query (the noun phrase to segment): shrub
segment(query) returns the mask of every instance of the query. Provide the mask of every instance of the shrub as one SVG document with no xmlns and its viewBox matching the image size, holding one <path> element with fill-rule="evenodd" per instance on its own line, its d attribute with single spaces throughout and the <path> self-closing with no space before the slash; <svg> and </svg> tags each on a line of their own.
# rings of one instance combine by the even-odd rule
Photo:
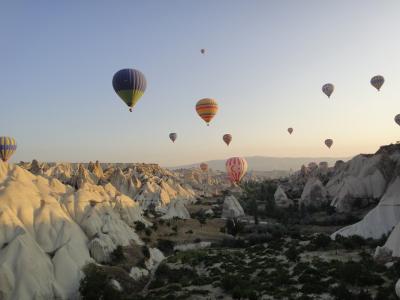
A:
<svg viewBox="0 0 400 300">
<path fill-rule="evenodd" d="M 157 248 L 161 250 L 164 254 L 169 255 L 173 253 L 173 251 L 175 244 L 174 242 L 169 240 L 159 239 L 157 242 Z"/>
<path fill-rule="evenodd" d="M 148 259 L 149 259 L 151 255 L 150 256 L 150 251 L 148 247 L 145 245 L 143 245 L 141 249 L 142 251 L 143 256 Z"/>
<path fill-rule="evenodd" d="M 320 249 L 321 248 L 326 248 L 330 245 L 332 241 L 330 237 L 328 235 L 322 234 L 318 234 L 312 241 L 312 242 L 316 247 Z"/>
<path fill-rule="evenodd" d="M 152 230 L 150 228 L 146 228 L 145 230 L 145 234 L 148 236 L 150 236 L 152 234 Z"/>
<path fill-rule="evenodd" d="M 235 218 L 228 218 L 226 222 L 226 231 L 227 233 L 232 235 L 235 236 L 239 234 L 243 231 L 244 227 L 244 225 L 242 222 Z"/>
<path fill-rule="evenodd" d="M 353 300 L 355 299 L 355 295 L 354 295 L 349 291 L 345 285 L 339 285 L 339 286 L 332 288 L 331 293 L 337 300 Z"/>
<path fill-rule="evenodd" d="M 285 256 L 291 261 L 297 261 L 299 255 L 299 251 L 297 250 L 295 246 L 292 246 L 288 248 L 289 249 L 285 251 Z"/>
<path fill-rule="evenodd" d="M 144 223 L 140 221 L 136 221 L 135 224 L 135 229 L 137 232 L 141 232 L 141 231 L 145 230 L 146 227 Z"/>
<path fill-rule="evenodd" d="M 123 249 L 124 248 L 120 245 L 110 254 L 111 262 L 115 264 L 118 263 L 119 263 L 125 260 L 125 255 Z"/>
<path fill-rule="evenodd" d="M 85 266 L 83 270 L 85 277 L 81 279 L 80 284 L 79 290 L 81 297 L 81 299 L 86 300 L 109 299 L 113 299 L 117 300 L 122 299 L 122 293 L 117 290 L 110 284 L 108 276 L 106 271 L 92 263 Z"/>
</svg>

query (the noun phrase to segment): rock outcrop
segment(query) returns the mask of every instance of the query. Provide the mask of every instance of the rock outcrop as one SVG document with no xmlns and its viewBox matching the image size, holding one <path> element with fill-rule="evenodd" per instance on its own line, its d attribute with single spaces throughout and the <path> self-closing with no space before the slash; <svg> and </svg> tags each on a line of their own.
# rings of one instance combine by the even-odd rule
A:
<svg viewBox="0 0 400 300">
<path fill-rule="evenodd" d="M 93 184 L 88 170 L 80 167 L 75 175 L 69 178 L 76 180 L 78 188 L 61 183 L 58 179 L 47 177 L 46 172 L 41 175 L 36 175 L 18 166 L 0 162 L 0 294 L 3 299 L 75 299 L 78 294 L 79 281 L 83 275 L 81 269 L 87 263 L 92 261 L 107 262 L 111 253 L 118 245 L 143 244 L 131 226 L 137 221 L 144 221 L 140 205 L 132 199 L 120 193 L 109 183 L 103 186 Z M 53 172 L 60 167 L 48 171 Z"/>
<path fill-rule="evenodd" d="M 286 208 L 292 205 L 293 205 L 293 201 L 287 197 L 286 193 L 285 192 L 281 186 L 279 185 L 276 190 L 274 196 L 275 204 L 279 207 Z"/>
<path fill-rule="evenodd" d="M 244 211 L 239 202 L 233 195 L 226 197 L 223 204 L 222 217 L 225 218 L 235 218 L 240 217 L 245 215 Z"/>
</svg>

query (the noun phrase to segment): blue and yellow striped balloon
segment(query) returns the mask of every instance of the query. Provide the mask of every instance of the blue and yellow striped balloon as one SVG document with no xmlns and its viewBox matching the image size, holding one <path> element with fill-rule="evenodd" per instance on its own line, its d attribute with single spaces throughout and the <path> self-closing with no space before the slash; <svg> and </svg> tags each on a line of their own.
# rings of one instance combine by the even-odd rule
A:
<svg viewBox="0 0 400 300">
<path fill-rule="evenodd" d="M 123 69 L 115 73 L 112 81 L 113 87 L 118 96 L 131 108 L 128 110 L 132 111 L 132 109 L 145 92 L 147 84 L 144 74 L 137 70 L 133 69 Z"/>
<path fill-rule="evenodd" d="M 17 148 L 17 145 L 15 139 L 11 137 L 6 137 L 2 136 L 4 137 L 0 137 L 0 157 L 3 161 L 7 162 L 12 155 L 13 155 Z"/>
</svg>

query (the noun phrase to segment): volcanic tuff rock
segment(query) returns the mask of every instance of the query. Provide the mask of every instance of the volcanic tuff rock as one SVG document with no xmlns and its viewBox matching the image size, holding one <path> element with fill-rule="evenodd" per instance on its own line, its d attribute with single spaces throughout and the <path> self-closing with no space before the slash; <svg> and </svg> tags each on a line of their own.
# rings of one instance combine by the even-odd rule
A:
<svg viewBox="0 0 400 300">
<path fill-rule="evenodd" d="M 274 195 L 275 202 L 278 207 L 289 207 L 289 206 L 294 204 L 292 200 L 288 198 L 285 192 L 282 187 L 283 186 L 278 185 Z"/>
<path fill-rule="evenodd" d="M 325 188 L 321 182 L 318 178 L 310 177 L 312 178 L 309 178 L 303 190 L 301 197 L 300 204 L 307 206 L 320 207 L 321 207 L 326 204 L 327 200 L 327 193 Z"/>
<path fill-rule="evenodd" d="M 223 205 L 222 216 L 224 218 L 233 218 L 240 217 L 245 215 L 244 211 L 239 202 L 233 195 L 225 197 Z"/>
<path fill-rule="evenodd" d="M 18 166 L 0 162 L 0 294 L 3 299 L 58 299 L 76 298 L 78 290 L 79 281 L 82 276 L 81 268 L 88 262 L 95 260 L 99 262 L 107 261 L 112 250 L 118 245 L 143 244 L 130 225 L 137 221 L 145 221 L 139 204 L 116 190 L 110 183 L 102 186 L 83 181 L 78 190 L 71 186 L 62 184 L 58 179 L 33 174 Z M 82 170 L 78 174 L 86 176 Z"/>
</svg>

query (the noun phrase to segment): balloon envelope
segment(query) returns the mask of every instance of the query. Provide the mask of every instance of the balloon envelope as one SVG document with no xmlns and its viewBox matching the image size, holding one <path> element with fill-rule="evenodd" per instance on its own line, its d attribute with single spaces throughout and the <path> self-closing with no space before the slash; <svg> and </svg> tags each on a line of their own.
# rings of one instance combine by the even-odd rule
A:
<svg viewBox="0 0 400 300">
<path fill-rule="evenodd" d="M 289 133 L 290 134 L 294 133 L 293 132 L 293 128 L 289 127 L 291 128 L 288 128 L 287 130 Z"/>
<path fill-rule="evenodd" d="M 205 49 L 202 49 L 200 50 L 202 54 L 205 54 Z"/>
<path fill-rule="evenodd" d="M 394 119 L 397 124 L 400 125 L 400 114 L 396 115 Z"/>
<path fill-rule="evenodd" d="M 115 91 L 118 95 L 125 103 L 128 107 L 133 108 L 144 93 L 146 89 L 147 83 L 144 74 L 137 70 L 133 69 L 122 69 L 115 73 L 112 81 L 113 87 Z"/>
<path fill-rule="evenodd" d="M 175 141 L 177 138 L 177 133 L 171 133 L 169 134 L 169 138 L 170 138 L 172 142 L 176 142 Z"/>
<path fill-rule="evenodd" d="M 233 158 L 229 158 L 226 162 L 226 169 L 228 176 L 228 177 L 232 183 L 239 183 L 241 179 L 242 179 L 246 172 L 248 167 L 247 162 L 244 158 L 236 157 L 231 157 Z"/>
<path fill-rule="evenodd" d="M 334 85 L 330 83 L 326 83 L 328 84 L 324 84 L 322 88 L 323 93 L 327 95 L 329 99 L 334 90 Z"/>
<path fill-rule="evenodd" d="M 370 81 L 371 85 L 375 87 L 379 92 L 382 86 L 384 82 L 385 81 L 383 76 L 379 75 L 375 75 L 377 76 L 372 77 Z"/>
<path fill-rule="evenodd" d="M 0 158 L 5 162 L 9 160 L 10 158 L 15 152 L 17 148 L 17 145 L 15 139 L 11 137 L 7 137 L 3 136 L 4 137 L 0 137 Z"/>
<path fill-rule="evenodd" d="M 205 172 L 206 171 L 208 170 L 208 164 L 204 163 L 201 163 L 200 165 L 200 169 Z"/>
<path fill-rule="evenodd" d="M 213 99 L 209 98 L 205 98 L 200 100 L 199 100 L 196 105 L 196 110 L 198 114 L 207 124 L 208 125 L 209 123 L 214 117 L 218 111 L 218 103 Z"/>
<path fill-rule="evenodd" d="M 325 140 L 325 144 L 328 148 L 332 148 L 331 147 L 333 144 L 333 140 L 331 139 L 327 139 Z"/>
<path fill-rule="evenodd" d="M 224 134 L 223 137 L 223 141 L 227 144 L 225 145 L 229 145 L 232 140 L 232 135 L 230 134 Z"/>
</svg>

